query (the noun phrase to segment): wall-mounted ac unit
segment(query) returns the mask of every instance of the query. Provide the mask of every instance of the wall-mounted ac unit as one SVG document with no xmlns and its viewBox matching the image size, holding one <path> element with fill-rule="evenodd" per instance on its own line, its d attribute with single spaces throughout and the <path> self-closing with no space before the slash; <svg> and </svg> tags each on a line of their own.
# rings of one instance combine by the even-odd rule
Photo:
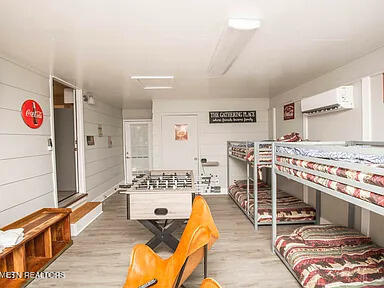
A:
<svg viewBox="0 0 384 288">
<path fill-rule="evenodd" d="M 340 111 L 354 108 L 353 93 L 353 86 L 342 86 L 337 88 L 318 94 L 314 96 L 302 99 L 301 103 L 301 107 L 302 113 L 306 114 L 309 116 Z"/>
</svg>

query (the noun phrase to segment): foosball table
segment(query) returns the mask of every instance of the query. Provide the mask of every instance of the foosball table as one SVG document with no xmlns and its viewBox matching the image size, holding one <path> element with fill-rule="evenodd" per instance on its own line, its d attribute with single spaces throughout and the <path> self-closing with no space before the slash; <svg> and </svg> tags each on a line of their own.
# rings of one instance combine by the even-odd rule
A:
<svg viewBox="0 0 384 288">
<path fill-rule="evenodd" d="M 177 228 L 181 226 L 190 215 L 192 207 L 192 202 L 196 192 L 194 182 L 193 172 L 189 170 L 152 170 L 136 180 L 130 188 L 120 193 L 126 194 L 127 206 L 127 220 L 137 220 L 144 226 L 154 234 L 153 238 L 146 244 L 153 249 L 163 242 L 173 250 L 177 247 L 178 241 L 172 234 Z"/>
</svg>

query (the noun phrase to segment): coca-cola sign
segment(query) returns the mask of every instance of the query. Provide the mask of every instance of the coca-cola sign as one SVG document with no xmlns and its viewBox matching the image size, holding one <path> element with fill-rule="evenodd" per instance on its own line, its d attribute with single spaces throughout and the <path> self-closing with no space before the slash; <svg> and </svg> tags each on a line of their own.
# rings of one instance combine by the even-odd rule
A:
<svg viewBox="0 0 384 288">
<path fill-rule="evenodd" d="M 26 125 L 33 129 L 39 128 L 42 125 L 43 121 L 43 112 L 40 106 L 36 101 L 32 100 L 28 100 L 23 103 L 22 107 L 21 112 L 22 117 Z"/>
</svg>

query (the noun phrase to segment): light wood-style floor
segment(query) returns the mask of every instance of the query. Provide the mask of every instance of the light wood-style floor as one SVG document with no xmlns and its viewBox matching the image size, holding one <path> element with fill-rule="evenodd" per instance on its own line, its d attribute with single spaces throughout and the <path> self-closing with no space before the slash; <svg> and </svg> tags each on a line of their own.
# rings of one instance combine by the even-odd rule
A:
<svg viewBox="0 0 384 288">
<path fill-rule="evenodd" d="M 33 281 L 28 287 L 67 287 L 80 288 L 122 287 L 124 282 L 132 248 L 136 243 L 144 243 L 152 237 L 151 233 L 135 221 L 126 221 L 126 201 L 123 195 L 115 194 L 104 202 L 103 207 L 104 213 L 82 232 L 78 237 L 74 237 L 74 244 L 47 269 L 47 271 L 65 271 L 66 279 L 41 279 Z M 214 218 L 220 232 L 220 238 L 209 252 L 208 259 L 208 272 L 210 277 L 214 278 L 225 288 L 266 287 L 287 288 L 299 286 L 285 267 L 271 251 L 270 247 L 271 227 L 261 227 L 257 233 L 251 224 L 228 196 L 211 196 L 206 198 L 210 206 Z M 184 284 L 188 288 L 198 287 L 202 280 L 203 268 L 201 265 Z M 156 249 L 164 258 L 171 254 L 166 247 L 161 246 Z M 292 226 L 285 226 L 278 229 L 285 231 L 293 230 Z"/>
</svg>

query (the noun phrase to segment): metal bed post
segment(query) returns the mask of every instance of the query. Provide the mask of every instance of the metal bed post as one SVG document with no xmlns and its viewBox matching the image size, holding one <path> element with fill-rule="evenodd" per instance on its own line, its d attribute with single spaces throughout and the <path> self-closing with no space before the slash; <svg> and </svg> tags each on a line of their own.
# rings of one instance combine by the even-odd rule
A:
<svg viewBox="0 0 384 288">
<path fill-rule="evenodd" d="M 249 183 L 250 177 L 249 178 L 250 170 L 250 163 L 247 159 L 247 156 L 249 152 L 248 147 L 248 141 L 246 141 L 246 170 L 247 176 L 246 174 L 247 180 L 247 207 L 246 211 L 249 217 L 250 213 L 249 208 L 250 195 L 249 194 L 250 190 L 249 186 L 250 187 Z"/>
<path fill-rule="evenodd" d="M 257 163 L 259 163 L 259 144 L 255 142 L 254 143 L 254 158 L 253 163 L 254 161 L 253 170 L 253 177 L 254 197 L 254 225 L 256 232 L 258 229 L 258 167 Z"/>
<path fill-rule="evenodd" d="M 231 143 L 230 145 L 230 141 L 227 141 L 227 193 L 229 193 L 230 181 L 229 176 L 230 178 L 229 169 L 229 162 L 230 162 L 229 160 L 230 156 L 229 158 L 230 147 Z"/>
<path fill-rule="evenodd" d="M 355 220 L 355 205 L 351 203 L 348 203 L 348 227 L 353 229 L 354 228 Z"/>
<path fill-rule="evenodd" d="M 321 191 L 317 190 L 316 191 L 316 209 L 315 207 L 316 211 L 316 225 L 319 225 L 321 220 Z"/>
<path fill-rule="evenodd" d="M 274 252 L 274 246 L 276 241 L 277 231 L 277 221 L 276 217 L 277 207 L 277 183 L 275 167 L 275 155 L 276 147 L 275 143 L 272 143 L 272 183 L 271 181 L 272 189 L 272 252 Z"/>
</svg>

